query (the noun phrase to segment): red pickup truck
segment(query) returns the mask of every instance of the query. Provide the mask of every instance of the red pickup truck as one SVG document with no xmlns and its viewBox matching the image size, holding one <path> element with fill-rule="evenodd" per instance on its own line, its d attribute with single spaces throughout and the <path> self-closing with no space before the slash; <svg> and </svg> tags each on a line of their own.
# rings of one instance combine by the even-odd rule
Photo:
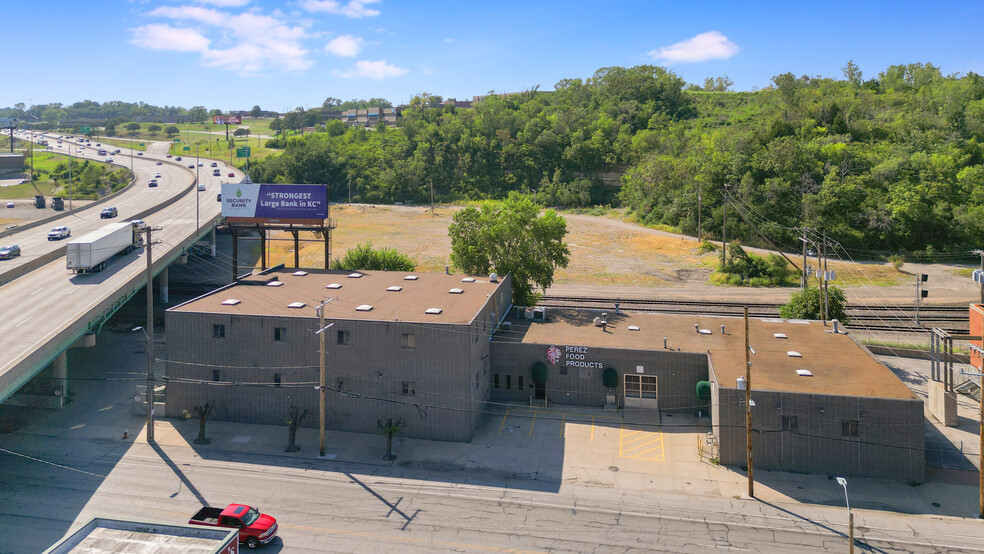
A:
<svg viewBox="0 0 984 554">
<path fill-rule="evenodd" d="M 255 549 L 261 544 L 269 543 L 275 537 L 278 528 L 276 519 L 266 514 L 262 514 L 255 508 L 241 504 L 230 504 L 224 509 L 213 507 L 203 507 L 189 520 L 189 524 L 208 526 L 239 528 L 239 542 L 244 543 L 251 549 Z"/>
</svg>

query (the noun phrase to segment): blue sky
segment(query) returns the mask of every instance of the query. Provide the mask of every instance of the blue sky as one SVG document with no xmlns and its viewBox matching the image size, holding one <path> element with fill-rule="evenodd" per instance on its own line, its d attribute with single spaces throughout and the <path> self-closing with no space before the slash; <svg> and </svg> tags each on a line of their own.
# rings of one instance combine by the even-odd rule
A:
<svg viewBox="0 0 984 554">
<path fill-rule="evenodd" d="M 450 2 L 379 0 L 291 0 L 284 2 L 257 0 L 136 0 L 52 1 L 6 2 L 4 8 L 6 86 L 0 87 L 0 107 L 34 103 L 117 100 L 226 109 L 249 109 L 255 104 L 275 110 L 320 106 L 327 96 L 344 99 L 382 97 L 401 104 L 421 91 L 464 100 L 489 91 L 510 92 L 537 86 L 549 91 L 560 78 L 590 77 L 596 69 L 609 66 L 663 65 L 690 82 L 702 83 L 705 77 L 729 75 L 738 91 L 767 87 L 771 76 L 784 72 L 839 77 L 846 61 L 853 58 L 868 79 L 893 64 L 929 61 L 946 73 L 984 72 L 984 35 L 979 28 L 984 10 L 980 2 L 772 2 L 540 1 Z"/>
</svg>

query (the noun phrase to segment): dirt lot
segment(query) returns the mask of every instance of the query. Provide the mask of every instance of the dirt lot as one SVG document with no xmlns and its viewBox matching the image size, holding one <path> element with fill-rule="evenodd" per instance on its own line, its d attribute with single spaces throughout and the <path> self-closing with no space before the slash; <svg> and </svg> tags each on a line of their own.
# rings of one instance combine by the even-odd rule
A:
<svg viewBox="0 0 984 554">
<path fill-rule="evenodd" d="M 710 296 L 765 301 L 785 302 L 793 288 L 748 289 L 717 286 L 707 283 L 718 253 L 700 254 L 695 239 L 648 228 L 610 217 L 575 214 L 563 214 L 568 223 L 568 242 L 571 252 L 570 265 L 558 270 L 550 292 L 557 294 L 577 293 L 637 297 L 671 296 L 675 298 L 702 298 Z M 361 205 L 335 205 L 330 213 L 337 226 L 333 236 L 333 257 L 339 258 L 351 247 L 369 241 L 377 247 L 390 247 L 415 257 L 421 271 L 440 271 L 449 263 L 450 243 L 447 230 L 456 207 L 439 207 L 432 213 L 427 207 Z M 833 261 L 829 267 L 837 272 L 837 285 L 843 287 L 850 303 L 911 303 L 914 298 L 914 274 L 929 273 L 929 303 L 963 303 L 978 300 L 980 291 L 967 275 L 958 274 L 965 266 L 905 264 L 900 272 L 887 263 Z M 302 265 L 317 267 L 322 261 L 321 246 L 312 241 L 301 246 Z M 292 244 L 285 242 L 274 242 L 271 254 L 271 262 L 293 264 Z"/>
</svg>

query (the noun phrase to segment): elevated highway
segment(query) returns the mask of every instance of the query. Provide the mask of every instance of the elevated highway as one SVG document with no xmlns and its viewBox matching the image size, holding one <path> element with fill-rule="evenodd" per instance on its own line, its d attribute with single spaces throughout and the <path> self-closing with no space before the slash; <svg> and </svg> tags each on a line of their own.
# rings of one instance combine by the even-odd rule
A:
<svg viewBox="0 0 984 554">
<path fill-rule="evenodd" d="M 0 261 L 0 392 L 0 402 L 4 402 L 33 377 L 54 361 L 56 376 L 65 377 L 66 350 L 85 336 L 97 333 L 105 321 L 130 298 L 146 286 L 146 248 L 113 258 L 103 271 L 89 275 L 74 275 L 65 268 L 65 241 L 48 241 L 46 235 L 51 226 L 68 225 L 74 238 L 113 221 L 142 219 L 149 225 L 162 228 L 153 234 L 153 274 L 158 275 L 196 242 L 211 233 L 220 216 L 220 203 L 215 200 L 223 181 L 240 181 L 244 176 L 241 172 L 218 161 L 221 176 L 212 176 L 211 160 L 204 159 L 198 174 L 206 191 L 198 191 L 194 169 L 186 167 L 195 157 L 185 157 L 181 163 L 148 153 L 141 156 L 122 148 L 122 153 L 113 156 L 115 165 L 133 167 L 135 180 L 112 198 L 35 223 L 0 233 L 0 244 L 19 244 L 23 253 L 19 259 Z M 99 213 L 104 206 L 117 206 L 120 215 L 114 219 L 101 219 Z M 60 149 L 51 135 L 48 139 L 54 150 L 69 154 L 66 139 Z M 106 156 L 94 156 L 97 148 L 88 147 L 82 156 L 103 161 Z M 146 184 L 157 172 L 161 172 L 160 186 L 152 188 Z"/>
</svg>

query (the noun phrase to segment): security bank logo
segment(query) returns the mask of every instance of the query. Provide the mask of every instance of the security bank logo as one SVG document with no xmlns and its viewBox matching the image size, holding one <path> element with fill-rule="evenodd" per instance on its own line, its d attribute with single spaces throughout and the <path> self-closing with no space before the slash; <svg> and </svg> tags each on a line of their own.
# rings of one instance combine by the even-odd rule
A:
<svg viewBox="0 0 984 554">
<path fill-rule="evenodd" d="M 556 346 L 552 346 L 547 349 L 547 357 L 549 361 L 552 365 L 556 365 L 561 357 L 562 354 L 560 349 Z"/>
<path fill-rule="evenodd" d="M 241 189 L 237 189 L 236 194 L 237 198 L 240 198 L 242 196 L 242 192 Z"/>
</svg>

